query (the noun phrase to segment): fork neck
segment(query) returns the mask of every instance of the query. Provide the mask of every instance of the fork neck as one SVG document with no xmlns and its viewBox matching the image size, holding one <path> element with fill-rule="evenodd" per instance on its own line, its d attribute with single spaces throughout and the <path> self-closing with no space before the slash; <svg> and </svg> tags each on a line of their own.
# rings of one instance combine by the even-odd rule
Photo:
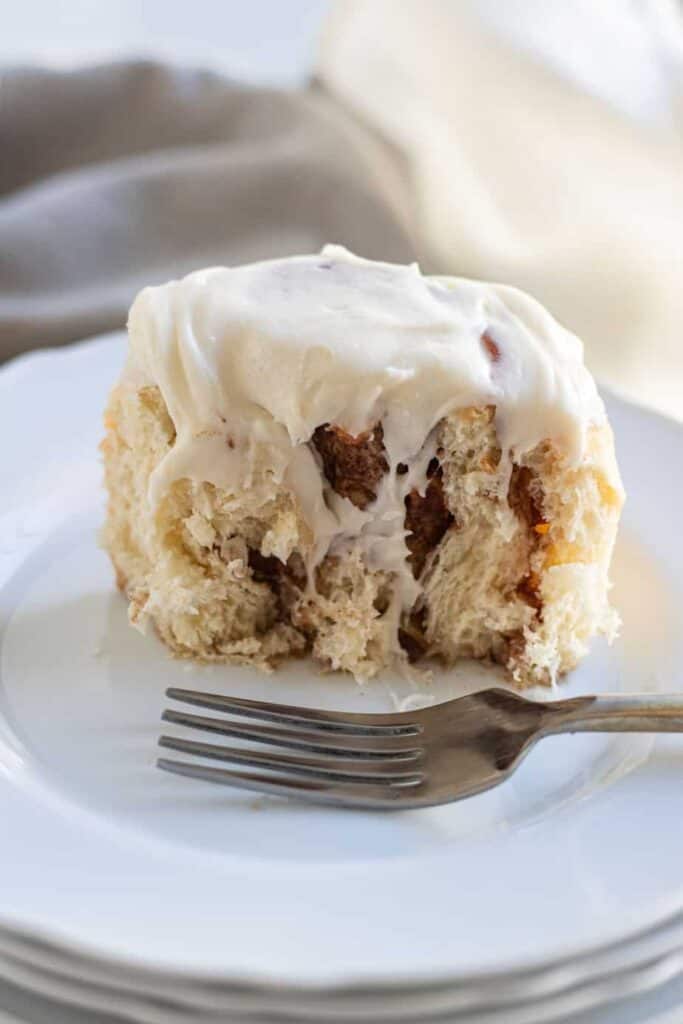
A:
<svg viewBox="0 0 683 1024">
<path fill-rule="evenodd" d="M 683 694 L 660 695 L 654 694 L 606 695 L 581 697 L 550 703 L 540 731 L 542 735 L 578 732 L 683 732 Z"/>
</svg>

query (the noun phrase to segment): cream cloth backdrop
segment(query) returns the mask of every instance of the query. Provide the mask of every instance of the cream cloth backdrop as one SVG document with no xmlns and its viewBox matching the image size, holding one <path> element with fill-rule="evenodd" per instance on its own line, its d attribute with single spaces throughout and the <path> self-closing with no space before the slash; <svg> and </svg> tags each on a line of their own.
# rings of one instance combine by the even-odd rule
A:
<svg viewBox="0 0 683 1024">
<path fill-rule="evenodd" d="M 346 0 L 337 5 L 322 42 L 317 73 L 328 90 L 398 147 L 415 196 L 414 227 L 418 257 L 425 268 L 505 281 L 529 290 L 584 339 L 591 368 L 613 388 L 683 418 L 683 8 L 674 0 L 456 0 Z"/>
<path fill-rule="evenodd" d="M 508 281 L 534 293 L 586 341 L 590 364 L 611 386 L 681 417 L 683 413 L 683 31 L 678 0 L 345 0 L 333 6 L 317 59 L 318 87 L 289 91 L 241 87 L 219 75 L 153 63 L 130 62 L 64 72 L 35 69 L 5 70 L 0 76 L 0 360 L 32 347 L 66 342 L 124 323 L 128 305 L 139 288 L 211 263 L 231 263 L 317 249 L 326 241 L 338 241 L 369 257 L 403 261 L 418 257 L 424 268 Z"/>
</svg>

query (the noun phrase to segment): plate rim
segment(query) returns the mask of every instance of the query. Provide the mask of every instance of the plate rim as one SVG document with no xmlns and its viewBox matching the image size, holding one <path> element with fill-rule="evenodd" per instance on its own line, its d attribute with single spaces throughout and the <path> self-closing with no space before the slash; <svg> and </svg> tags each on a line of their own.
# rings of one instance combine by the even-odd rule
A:
<svg viewBox="0 0 683 1024">
<path fill-rule="evenodd" d="M 654 992 L 683 975 L 683 945 L 678 944 L 653 956 L 644 954 L 643 958 L 623 969 L 616 967 L 606 973 L 575 979 L 563 988 L 538 995 L 517 994 L 511 1003 L 502 998 L 465 1007 L 455 1000 L 449 1004 L 448 997 L 454 986 L 437 994 L 432 986 L 407 993 L 412 997 L 429 999 L 430 1006 L 410 1006 L 408 1017 L 399 1013 L 391 1019 L 412 1024 L 425 1013 L 493 1013 L 496 1023 L 506 1014 L 533 1011 L 533 1020 L 543 1022 L 557 1019 L 559 1011 L 563 1015 L 608 1008 L 629 999 Z M 175 993 L 171 997 L 174 1007 L 185 1012 L 244 1013 L 272 1013 L 272 1006 L 249 1006 L 210 1010 L 192 1003 L 191 998 L 184 994 L 179 1002 Z M 347 1016 L 342 1016 L 343 1008 L 333 1009 L 333 1019 L 345 1024 L 358 1020 L 358 1013 L 364 1012 L 368 1021 L 386 1021 L 388 1008 L 385 1003 L 379 1016 L 369 1008 L 354 1006 Z M 308 1006 L 300 1002 L 280 1008 L 288 1020 L 296 1012 L 302 1022 L 316 1019 L 308 1015 L 319 1011 L 314 1001 Z M 124 997 L 130 1001 L 154 1000 L 154 994 L 128 988 Z M 41 977 L 46 973 L 45 968 L 9 954 L 10 958 L 29 971 L 37 970 Z M 71 975 L 47 969 L 47 973 L 61 983 L 74 984 L 78 981 Z M 109 988 L 116 992 L 116 983 L 95 983 L 87 980 L 89 990 Z M 374 998 L 399 997 L 395 988 L 386 993 L 373 991 L 367 993 Z M 0 980 L 12 981 L 3 969 L 3 962 L 8 955 L 4 951 L 0 955 Z M 326 991 L 314 994 L 325 998 L 327 1006 L 336 993 Z M 282 989 L 276 989 L 267 993 L 281 1003 Z M 95 1009 L 79 1000 L 78 1004 L 87 1009 Z M 623 991 L 624 981 L 628 986 L 628 992 Z M 573 1001 L 568 1009 L 566 1000 Z M 433 1005 L 436 996 L 439 1005 Z"/>
</svg>

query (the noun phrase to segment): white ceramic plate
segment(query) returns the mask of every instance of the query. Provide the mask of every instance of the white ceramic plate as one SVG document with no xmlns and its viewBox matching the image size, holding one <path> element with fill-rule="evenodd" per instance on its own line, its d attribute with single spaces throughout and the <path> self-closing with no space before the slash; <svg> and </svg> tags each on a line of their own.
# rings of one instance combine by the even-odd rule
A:
<svg viewBox="0 0 683 1024">
<path fill-rule="evenodd" d="M 172 994 L 165 998 L 155 999 L 91 985 L 81 980 L 68 979 L 0 956 L 0 969 L 4 978 L 40 997 L 96 1014 L 114 1014 L 117 1022 L 122 1018 L 142 1024 L 269 1024 L 289 1022 L 296 1024 L 363 1024 L 371 1020 L 387 1024 L 399 1021 L 404 1024 L 426 1021 L 444 1020 L 443 1008 L 415 1015 L 404 1006 L 397 1017 L 389 1004 L 382 1014 L 368 1018 L 363 1011 L 347 1013 L 340 1007 L 326 1003 L 323 1009 L 279 1009 L 273 1012 L 236 1010 L 213 1013 L 177 1002 Z M 526 1001 L 496 1008 L 491 1002 L 471 1012 L 448 1014 L 448 1021 L 456 1024 L 543 1024 L 566 1019 L 569 1014 L 591 1010 L 642 994 L 662 985 L 681 972 L 681 953 L 650 962 L 637 969 L 592 982 L 575 990 L 530 1003 Z"/>
<path fill-rule="evenodd" d="M 381 815 L 339 811 L 259 798 L 160 773 L 153 766 L 164 687 L 178 685 L 327 707 L 370 710 L 389 707 L 388 682 L 359 691 L 354 683 L 295 664 L 271 677 L 226 667 L 188 667 L 169 658 L 155 639 L 132 632 L 95 534 L 103 512 L 96 452 L 101 408 L 124 353 L 120 336 L 61 351 L 25 357 L 0 373 L 0 820 L 3 824 L 0 905 L 6 924 L 35 930 L 93 954 L 189 975 L 311 990 L 329 985 L 442 982 L 543 965 L 624 937 L 681 908 L 683 889 L 681 790 L 683 779 L 683 737 L 587 736 L 551 738 L 535 749 L 512 780 L 495 791 L 446 808 Z M 561 694 L 612 690 L 683 689 L 683 579 L 681 426 L 612 399 L 610 408 L 629 497 L 615 567 L 615 600 L 624 618 L 623 638 L 611 649 L 599 644 Z M 491 682 L 491 672 L 464 667 L 437 680 L 443 697 Z"/>
<path fill-rule="evenodd" d="M 124 1011 L 139 1024 L 152 1024 L 162 1015 L 163 1024 L 190 1016 L 193 1024 L 204 1018 L 232 1021 L 255 1015 L 304 1022 L 407 1022 L 449 1013 L 448 1020 L 477 1021 L 485 1008 L 486 1020 L 509 1024 L 512 1012 L 526 1024 L 553 1019 L 563 1014 L 605 1006 L 661 986 L 683 972 L 683 921 L 679 916 L 669 924 L 585 958 L 566 961 L 548 970 L 507 976 L 488 976 L 483 981 L 408 989 L 402 986 L 368 990 L 342 989 L 298 996 L 278 990 L 200 983 L 83 958 L 30 937 L 0 932 L 0 978 L 60 1002 L 67 1001 L 91 1011 Z"/>
</svg>

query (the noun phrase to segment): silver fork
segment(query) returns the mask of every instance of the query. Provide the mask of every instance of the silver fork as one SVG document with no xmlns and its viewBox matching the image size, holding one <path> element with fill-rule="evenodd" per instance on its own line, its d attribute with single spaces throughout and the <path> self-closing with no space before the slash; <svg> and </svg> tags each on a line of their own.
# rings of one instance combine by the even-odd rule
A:
<svg viewBox="0 0 683 1024">
<path fill-rule="evenodd" d="M 449 803 L 493 787 L 508 778 L 539 739 L 564 732 L 683 732 L 683 695 L 588 696 L 542 703 L 502 689 L 488 689 L 416 711 L 384 714 L 362 714 L 324 711 L 171 688 L 165 692 L 171 700 L 232 716 L 218 717 L 168 709 L 162 713 L 164 722 L 264 745 L 265 750 L 196 741 L 163 734 L 159 742 L 161 747 L 234 766 L 221 768 L 160 757 L 158 767 L 177 774 L 260 792 L 344 806 L 380 809 L 414 808 Z"/>
</svg>

